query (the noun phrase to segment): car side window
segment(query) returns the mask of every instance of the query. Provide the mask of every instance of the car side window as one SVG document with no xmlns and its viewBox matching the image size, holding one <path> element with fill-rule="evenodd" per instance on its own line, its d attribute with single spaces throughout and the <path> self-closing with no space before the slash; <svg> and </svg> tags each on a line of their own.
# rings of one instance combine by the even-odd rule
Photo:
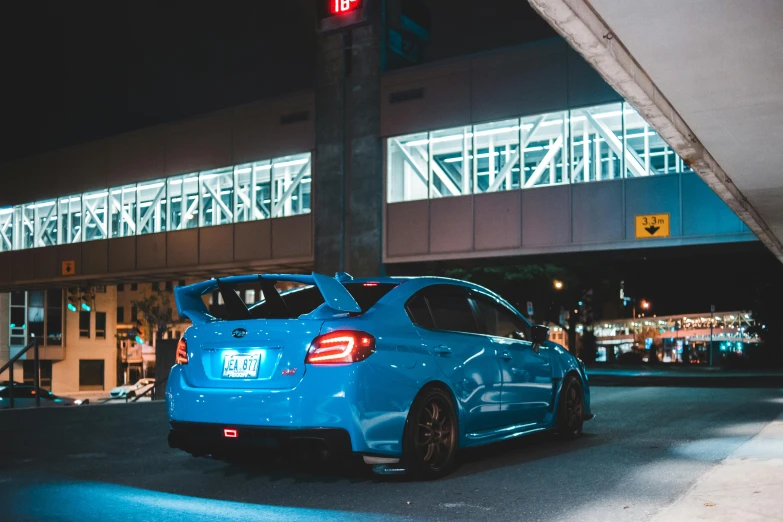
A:
<svg viewBox="0 0 783 522">
<path fill-rule="evenodd" d="M 35 398 L 34 387 L 30 386 L 23 385 L 13 386 L 13 395 L 15 399 L 28 399 Z M 6 388 L 6 395 L 3 397 L 8 397 L 8 392 L 9 388 Z"/>
<path fill-rule="evenodd" d="M 485 333 L 498 337 L 515 338 L 521 337 L 525 340 L 531 340 L 532 336 L 530 326 L 523 320 L 506 307 L 482 297 L 476 297 L 474 300 L 479 310 Z"/>
<path fill-rule="evenodd" d="M 478 326 L 472 309 L 467 296 L 456 293 L 437 293 L 426 296 L 433 317 L 435 328 L 439 330 L 452 331 L 468 333 L 479 333 Z"/>
<path fill-rule="evenodd" d="M 416 325 L 424 328 L 433 329 L 435 328 L 433 319 L 426 301 L 424 295 L 420 294 L 409 300 L 406 306 L 406 310 L 412 322 Z"/>
</svg>

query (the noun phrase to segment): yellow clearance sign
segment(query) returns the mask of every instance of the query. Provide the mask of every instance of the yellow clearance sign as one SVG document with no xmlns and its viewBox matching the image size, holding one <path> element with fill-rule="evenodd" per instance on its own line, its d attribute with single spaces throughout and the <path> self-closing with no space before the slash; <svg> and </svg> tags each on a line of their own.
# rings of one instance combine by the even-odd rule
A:
<svg viewBox="0 0 783 522">
<path fill-rule="evenodd" d="M 67 276 L 76 275 L 75 265 L 75 261 L 71 260 L 62 262 L 62 275 Z"/>
<path fill-rule="evenodd" d="M 670 237 L 670 214 L 663 214 L 639 215 L 635 216 L 635 235 L 637 239 L 658 238 Z"/>
</svg>

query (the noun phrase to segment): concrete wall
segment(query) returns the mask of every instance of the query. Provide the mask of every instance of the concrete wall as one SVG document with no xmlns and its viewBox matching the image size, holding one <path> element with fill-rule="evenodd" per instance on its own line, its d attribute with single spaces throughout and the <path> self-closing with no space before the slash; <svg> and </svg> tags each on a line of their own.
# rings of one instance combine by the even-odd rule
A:
<svg viewBox="0 0 783 522">
<path fill-rule="evenodd" d="M 312 93 L 303 93 L 227 109 L 184 121 L 154 127 L 47 153 L 0 165 L 0 178 L 14 181 L 14 190 L 0 190 L 0 206 L 22 204 L 149 180 L 310 151 L 315 148 L 314 125 L 314 97 Z"/>
<path fill-rule="evenodd" d="M 693 173 L 538 188 L 390 204 L 386 206 L 384 261 L 388 263 L 467 258 L 514 256 L 529 254 L 674 246 L 727 242 L 752 241 L 756 238 L 737 216 Z M 635 215 L 669 213 L 671 237 L 657 239 L 635 239 Z"/>
<path fill-rule="evenodd" d="M 117 298 L 116 287 L 106 286 L 106 293 L 96 293 L 94 310 L 91 314 L 91 338 L 79 338 L 79 314 L 65 310 L 65 359 L 61 361 L 55 361 L 52 365 L 52 391 L 56 394 L 64 394 L 80 391 L 79 384 L 79 360 L 104 360 L 104 390 L 108 391 L 116 385 L 116 372 L 117 344 L 114 335 L 116 331 L 116 306 Z M 106 339 L 100 339 L 95 337 L 95 312 L 106 312 Z"/>
<path fill-rule="evenodd" d="M 212 276 L 224 273 L 279 269 L 295 270 L 313 265 L 313 218 L 311 214 L 297 216 L 128 237 L 0 253 L 0 288 L 7 289 L 12 288 L 29 289 L 34 286 L 50 285 L 71 286 L 98 281 L 106 282 L 129 280 L 181 279 L 184 274 Z M 63 277 L 61 269 L 64 260 L 74 260 L 76 274 Z"/>
<path fill-rule="evenodd" d="M 381 85 L 381 134 L 386 137 L 517 117 L 620 101 L 621 97 L 577 54 L 562 40 L 554 39 L 473 57 L 405 69 L 384 75 Z"/>
</svg>

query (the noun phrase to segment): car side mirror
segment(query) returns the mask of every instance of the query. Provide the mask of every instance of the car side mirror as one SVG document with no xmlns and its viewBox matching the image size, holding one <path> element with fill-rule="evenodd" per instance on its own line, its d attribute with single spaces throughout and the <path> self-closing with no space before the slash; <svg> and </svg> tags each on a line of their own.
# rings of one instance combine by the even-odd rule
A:
<svg viewBox="0 0 783 522">
<path fill-rule="evenodd" d="M 545 343 L 549 340 L 550 334 L 550 329 L 543 325 L 534 325 L 532 328 L 532 341 L 534 349 L 538 352 L 541 344 Z"/>
</svg>

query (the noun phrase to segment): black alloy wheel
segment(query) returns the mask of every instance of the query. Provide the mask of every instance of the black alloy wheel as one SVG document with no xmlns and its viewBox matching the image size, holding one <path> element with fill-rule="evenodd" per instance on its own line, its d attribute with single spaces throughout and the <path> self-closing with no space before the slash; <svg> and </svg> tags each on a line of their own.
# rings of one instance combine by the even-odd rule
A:
<svg viewBox="0 0 783 522">
<path fill-rule="evenodd" d="M 406 423 L 404 447 L 405 458 L 409 471 L 414 477 L 426 479 L 440 478 L 450 473 L 455 467 L 458 442 L 458 430 L 457 417 L 453 402 L 447 391 L 437 387 L 430 387 L 423 389 L 412 405 Z"/>
<path fill-rule="evenodd" d="M 570 375 L 564 381 L 561 391 L 558 415 L 558 421 L 557 430 L 560 436 L 565 439 L 574 439 L 579 437 L 582 433 L 584 418 L 584 395 L 582 387 L 577 377 Z"/>
</svg>

